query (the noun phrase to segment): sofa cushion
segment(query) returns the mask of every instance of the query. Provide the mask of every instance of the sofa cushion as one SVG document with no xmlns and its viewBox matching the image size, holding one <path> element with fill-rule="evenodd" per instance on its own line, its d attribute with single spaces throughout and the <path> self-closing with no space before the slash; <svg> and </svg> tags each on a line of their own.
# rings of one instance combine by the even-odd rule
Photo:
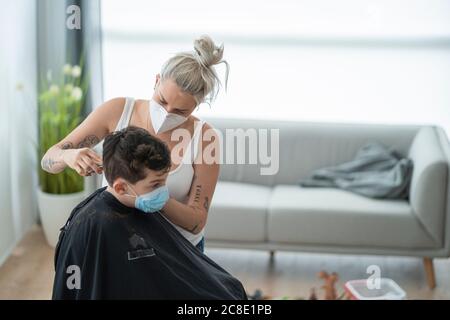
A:
<svg viewBox="0 0 450 320">
<path fill-rule="evenodd" d="M 205 232 L 206 239 L 214 240 L 243 241 L 255 242 L 259 241 L 267 241 L 266 233 L 267 211 L 269 197 L 272 189 L 268 187 L 249 184 L 219 181 L 216 187 L 209 212 Z"/>
<path fill-rule="evenodd" d="M 280 185 L 275 187 L 272 193 L 269 205 L 268 228 L 268 235 L 269 241 L 293 244 L 340 245 L 357 247 L 366 246 L 370 247 L 429 248 L 438 246 L 427 233 L 413 212 L 408 202 L 403 200 L 382 200 L 369 198 L 334 188 L 304 188 L 294 185 Z"/>
</svg>

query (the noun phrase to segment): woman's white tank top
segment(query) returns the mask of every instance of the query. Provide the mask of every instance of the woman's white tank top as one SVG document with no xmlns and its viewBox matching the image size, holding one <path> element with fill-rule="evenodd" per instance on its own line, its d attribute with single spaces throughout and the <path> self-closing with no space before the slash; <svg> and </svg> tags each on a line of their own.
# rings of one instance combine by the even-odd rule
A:
<svg viewBox="0 0 450 320">
<path fill-rule="evenodd" d="M 201 132 L 204 122 L 200 120 L 196 122 L 192 138 L 184 152 L 181 163 L 174 170 L 169 172 L 166 184 L 168 188 L 170 196 L 178 201 L 187 204 L 188 199 L 194 173 L 193 164 L 198 152 L 201 136 Z M 135 101 L 133 98 L 127 97 L 123 111 L 115 130 L 116 131 L 126 128 L 129 124 Z M 198 234 L 194 234 L 176 225 L 163 215 L 162 216 L 170 223 L 188 240 L 194 245 L 198 244 L 204 235 L 204 228 Z M 109 185 L 103 175 L 102 183 L 102 187 Z"/>
</svg>

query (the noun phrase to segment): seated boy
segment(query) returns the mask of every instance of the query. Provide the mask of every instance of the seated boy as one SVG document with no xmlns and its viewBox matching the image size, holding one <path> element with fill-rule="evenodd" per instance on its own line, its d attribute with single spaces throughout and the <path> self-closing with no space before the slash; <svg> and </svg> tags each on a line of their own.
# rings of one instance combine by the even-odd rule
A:
<svg viewBox="0 0 450 320">
<path fill-rule="evenodd" d="M 55 255 L 55 277 L 53 289 L 53 299 L 248 299 L 241 283 L 204 254 L 184 237 L 158 212 L 168 199 L 168 192 L 165 183 L 171 163 L 169 150 L 164 143 L 140 128 L 129 127 L 106 136 L 103 147 L 103 163 L 104 173 L 109 185 L 97 190 L 75 207 L 60 234 Z"/>
</svg>

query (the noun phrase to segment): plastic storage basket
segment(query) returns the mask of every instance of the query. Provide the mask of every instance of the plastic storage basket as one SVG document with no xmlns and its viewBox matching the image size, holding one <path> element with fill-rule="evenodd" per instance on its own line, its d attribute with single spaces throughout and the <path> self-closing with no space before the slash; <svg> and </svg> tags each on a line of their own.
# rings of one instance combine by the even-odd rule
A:
<svg viewBox="0 0 450 320">
<path fill-rule="evenodd" d="M 353 300 L 401 300 L 406 299 L 406 292 L 397 285 L 392 279 L 386 278 L 381 278 L 379 288 L 369 288 L 367 279 L 357 280 L 352 280 L 345 283 L 345 289 L 349 298 Z"/>
</svg>

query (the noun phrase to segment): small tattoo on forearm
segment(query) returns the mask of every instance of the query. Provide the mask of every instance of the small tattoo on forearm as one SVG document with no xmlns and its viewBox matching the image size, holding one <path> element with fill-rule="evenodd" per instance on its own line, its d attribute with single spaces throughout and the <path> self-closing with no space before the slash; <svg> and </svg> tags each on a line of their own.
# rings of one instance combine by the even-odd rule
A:
<svg viewBox="0 0 450 320">
<path fill-rule="evenodd" d="M 206 211 L 208 211 L 209 207 L 209 201 L 208 197 L 205 197 L 205 200 L 203 205 Z"/>
<path fill-rule="evenodd" d="M 78 144 L 77 148 L 88 148 L 94 146 L 100 142 L 98 141 L 100 141 L 98 137 L 94 135 L 89 135 Z"/>
<path fill-rule="evenodd" d="M 71 142 L 65 142 L 61 147 L 61 149 L 65 150 L 68 149 L 73 149 L 73 143 Z"/>
<path fill-rule="evenodd" d="M 47 159 L 43 159 L 41 163 L 42 169 L 48 171 L 52 170 L 53 166 L 61 163 L 58 161 L 56 161 L 50 158 L 45 158 Z"/>
<path fill-rule="evenodd" d="M 194 202 L 198 202 L 200 201 L 201 185 L 197 185 L 196 188 L 195 193 Z"/>
<path fill-rule="evenodd" d="M 73 143 L 71 142 L 66 142 L 59 148 L 61 149 L 59 153 L 59 157 L 61 157 L 64 151 L 64 150 L 73 149 Z"/>
</svg>

